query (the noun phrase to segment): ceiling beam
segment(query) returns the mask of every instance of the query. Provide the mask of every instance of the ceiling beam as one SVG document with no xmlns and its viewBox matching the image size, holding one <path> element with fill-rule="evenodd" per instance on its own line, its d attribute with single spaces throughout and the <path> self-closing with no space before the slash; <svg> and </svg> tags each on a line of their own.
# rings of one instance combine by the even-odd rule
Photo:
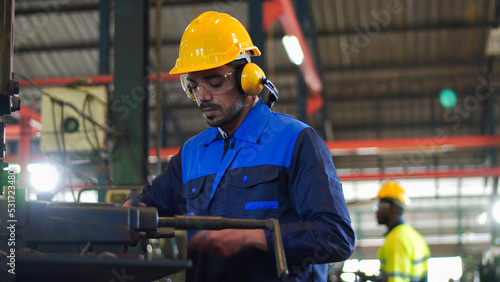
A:
<svg viewBox="0 0 500 282">
<path fill-rule="evenodd" d="M 379 151 L 381 153 L 397 150 L 398 151 L 414 151 L 412 150 L 431 151 L 447 151 L 466 148 L 473 148 L 495 146 L 500 146 L 500 135 L 471 135 L 467 136 L 440 136 L 418 137 L 397 138 L 375 139 L 338 140 L 334 141 L 326 141 L 327 146 L 332 150 L 350 150 L 354 153 L 358 150 L 364 150 L 368 148 Z"/>
<path fill-rule="evenodd" d="M 79 43 L 57 44 L 46 46 L 36 46 L 22 47 L 18 47 L 14 49 L 15 54 L 20 54 L 34 52 L 48 52 L 72 50 L 80 50 L 99 49 L 99 42 L 96 40 L 92 41 Z M 161 46 L 172 46 L 178 45 L 180 40 L 178 41 L 170 40 L 166 39 L 162 39 Z M 114 47 L 114 42 L 110 38 L 109 46 L 110 48 Z M 148 43 L 154 47 L 156 41 L 152 40 Z"/>
<path fill-rule="evenodd" d="M 451 67 L 467 64 L 472 64 L 485 67 L 489 57 L 483 56 L 479 57 L 474 57 L 467 59 L 452 58 L 444 60 L 432 60 L 427 61 L 423 60 L 413 61 L 409 61 L 400 63 L 383 65 L 369 65 L 335 66 L 323 67 L 322 70 L 326 76 L 326 72 L 338 72 L 353 71 L 368 70 L 372 71 L 391 70 L 396 70 L 402 68 L 408 69 L 415 68 L 424 68 L 436 66 Z"/>
<path fill-rule="evenodd" d="M 92 41 L 90 42 L 73 43 L 61 44 L 55 44 L 48 46 L 35 46 L 17 47 L 13 50 L 15 55 L 28 53 L 43 52 L 59 52 L 63 51 L 82 50 L 88 50 L 88 51 L 99 48 L 99 41 Z M 110 43 L 110 47 L 114 45 Z"/>
<path fill-rule="evenodd" d="M 371 180 L 396 179 L 405 179 L 428 178 L 452 178 L 475 177 L 496 177 L 500 176 L 500 167 L 489 167 L 485 168 L 466 168 L 456 169 L 434 170 L 430 170 L 419 172 L 404 171 L 393 173 L 384 172 L 376 173 L 339 174 L 338 176 L 341 181 Z"/>
<path fill-rule="evenodd" d="M 480 21 L 478 22 L 467 23 L 461 22 L 452 22 L 438 23 L 424 24 L 409 26 L 388 26 L 380 29 L 379 32 L 382 33 L 413 32 L 424 31 L 431 31 L 445 29 L 457 29 L 480 28 L 491 28 L 494 24 L 493 22 L 485 21 Z M 316 32 L 316 36 L 320 37 L 337 36 L 341 36 L 354 35 L 359 33 L 359 28 L 358 31 L 352 29 L 342 30 L 331 31 L 321 30 Z"/>
<path fill-rule="evenodd" d="M 99 3 L 67 3 L 47 2 L 39 1 L 37 2 L 32 2 L 32 5 L 26 5 L 25 3 L 16 5 L 15 10 L 16 16 L 26 16 L 46 14 L 61 13 L 61 12 L 68 13 L 74 12 L 95 11 L 99 11 Z"/>
<path fill-rule="evenodd" d="M 57 3 L 49 2 L 45 3 L 41 1 L 37 2 L 33 2 L 33 5 L 17 5 L 15 11 L 16 15 L 25 16 L 44 13 L 59 13 L 63 12 L 68 13 L 74 12 L 91 11 L 95 11 L 99 10 L 99 3 L 72 3 L 70 0 L 69 3 Z M 183 6 L 190 5 L 212 4 L 215 2 L 212 0 L 207 0 L 203 1 L 199 0 L 167 0 L 163 2 L 163 7 Z M 229 1 L 231 0 L 226 0 L 225 3 L 238 2 L 242 2 L 237 0 Z M 150 6 L 154 7 L 155 3 L 151 2 Z"/>
<path fill-rule="evenodd" d="M 448 151 L 467 148 L 474 148 L 500 146 L 500 135 L 470 135 L 468 136 L 439 136 L 419 137 L 397 138 L 371 139 L 338 140 L 325 142 L 330 151 L 336 154 L 341 151 L 343 155 L 349 154 L 354 155 L 363 153 L 369 150 L 378 154 L 391 153 L 395 151 L 411 151 L 416 150 L 425 152 L 428 151 Z M 175 155 L 180 149 L 180 147 L 165 147 L 161 149 L 160 156 L 165 157 Z M 150 149 L 149 156 L 156 156 L 156 149 Z M 500 176 L 500 168 L 496 168 L 499 172 L 494 171 Z"/>
<path fill-rule="evenodd" d="M 62 86 L 76 83 L 93 84 L 110 84 L 114 82 L 114 75 L 96 75 L 94 76 L 65 77 L 55 78 L 46 78 L 32 79 L 28 81 L 23 78 L 16 78 L 16 80 L 20 80 L 20 87 L 39 86 L 55 86 L 59 85 Z M 171 75 L 168 73 L 161 73 L 161 81 L 178 80 L 180 79 L 180 75 Z M 155 82 L 157 75 L 154 73 L 150 75 L 150 80 Z"/>
</svg>

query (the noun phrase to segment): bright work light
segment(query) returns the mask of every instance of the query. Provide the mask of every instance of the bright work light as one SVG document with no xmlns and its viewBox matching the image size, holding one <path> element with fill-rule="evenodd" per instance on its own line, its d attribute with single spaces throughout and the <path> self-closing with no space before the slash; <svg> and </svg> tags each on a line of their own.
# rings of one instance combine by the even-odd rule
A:
<svg viewBox="0 0 500 282">
<path fill-rule="evenodd" d="M 291 35 L 287 35 L 282 38 L 282 42 L 286 51 L 287 54 L 291 62 L 297 65 L 301 65 L 304 59 L 303 51 L 302 50 L 299 42 L 296 36 Z"/>
<path fill-rule="evenodd" d="M 493 217 L 496 222 L 500 223 L 500 200 L 494 203 L 492 213 L 493 213 Z"/>
<path fill-rule="evenodd" d="M 27 169 L 30 173 L 30 181 L 33 187 L 38 190 L 42 192 L 50 191 L 50 190 L 54 189 L 58 182 L 59 177 L 57 171 L 53 166 L 46 164 L 31 164 L 27 166 Z"/>
</svg>

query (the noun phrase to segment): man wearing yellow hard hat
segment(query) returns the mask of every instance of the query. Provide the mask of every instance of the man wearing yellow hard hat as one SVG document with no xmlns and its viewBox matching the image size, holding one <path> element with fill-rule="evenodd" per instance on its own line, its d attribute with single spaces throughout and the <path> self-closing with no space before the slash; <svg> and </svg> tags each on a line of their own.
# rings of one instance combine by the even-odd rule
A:
<svg viewBox="0 0 500 282">
<path fill-rule="evenodd" d="M 378 224 L 387 226 L 387 232 L 385 235 L 385 242 L 378 252 L 378 257 L 381 263 L 380 276 L 373 281 L 405 282 L 408 281 L 427 281 L 427 274 L 428 268 L 427 263 L 430 256 L 430 251 L 428 245 L 422 237 L 420 233 L 411 226 L 403 222 L 402 217 L 405 208 L 410 204 L 410 200 L 406 192 L 397 182 L 391 180 L 384 182 L 375 200 L 374 212 L 375 211 Z"/>
<path fill-rule="evenodd" d="M 345 260 L 352 254 L 354 247 L 354 235 L 343 193 L 330 153 L 321 137 L 309 126 L 289 116 L 271 111 L 270 107 L 278 96 L 277 90 L 257 65 L 252 63 L 249 57 L 261 55 L 243 25 L 227 13 L 205 12 L 192 21 L 184 32 L 180 44 L 179 57 L 170 73 L 181 74 L 181 84 L 186 95 L 195 102 L 210 127 L 185 143 L 178 155 L 173 157 L 164 173 L 147 186 L 136 200 L 142 205 L 157 207 L 161 216 L 171 216 L 179 214 L 217 216 L 246 219 L 278 218 L 289 270 L 289 281 L 327 281 L 327 263 Z M 278 281 L 271 233 L 260 229 L 217 230 L 189 231 L 189 258 L 193 260 L 193 268 L 187 270 L 186 281 Z M 257 95 L 266 87 L 271 97 L 265 103 Z M 131 205 L 131 200 L 124 205 Z"/>
</svg>

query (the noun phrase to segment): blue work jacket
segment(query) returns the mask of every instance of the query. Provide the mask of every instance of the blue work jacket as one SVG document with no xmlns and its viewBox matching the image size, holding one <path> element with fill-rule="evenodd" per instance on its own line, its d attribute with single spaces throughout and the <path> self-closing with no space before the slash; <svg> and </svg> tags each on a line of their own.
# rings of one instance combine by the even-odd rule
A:
<svg viewBox="0 0 500 282">
<path fill-rule="evenodd" d="M 327 263 L 345 260 L 350 257 L 354 249 L 354 234 L 340 183 L 329 151 L 321 137 L 309 126 L 289 116 L 273 112 L 263 102 L 258 102 L 249 112 L 240 126 L 232 136 L 223 138 L 218 128 L 209 128 L 186 142 L 179 153 L 171 159 L 165 172 L 144 189 L 139 200 L 150 206 L 157 207 L 161 216 L 171 216 L 179 214 L 220 216 L 229 218 L 252 219 L 275 218 L 279 220 L 284 247 L 290 273 L 290 281 L 327 281 Z M 268 252 L 248 248 L 230 258 L 214 258 L 192 253 L 194 268 L 187 271 L 187 280 L 210 281 L 278 281 L 271 233 L 267 231 Z"/>
</svg>

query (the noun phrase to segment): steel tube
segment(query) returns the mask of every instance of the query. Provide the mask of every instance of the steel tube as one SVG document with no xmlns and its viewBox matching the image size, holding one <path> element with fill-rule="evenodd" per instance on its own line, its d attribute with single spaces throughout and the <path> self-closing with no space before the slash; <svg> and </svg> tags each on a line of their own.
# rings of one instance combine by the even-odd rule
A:
<svg viewBox="0 0 500 282">
<path fill-rule="evenodd" d="M 279 221 L 275 219 L 258 220 L 254 219 L 233 219 L 216 216 L 176 216 L 174 217 L 160 217 L 158 220 L 158 227 L 173 227 L 177 229 L 198 230 L 210 230 L 233 229 L 264 229 L 270 231 L 273 237 L 273 242 L 275 250 L 275 255 L 277 270 L 277 274 L 280 279 L 287 279 L 289 272 L 287 266 L 281 234 L 279 226 Z"/>
</svg>

